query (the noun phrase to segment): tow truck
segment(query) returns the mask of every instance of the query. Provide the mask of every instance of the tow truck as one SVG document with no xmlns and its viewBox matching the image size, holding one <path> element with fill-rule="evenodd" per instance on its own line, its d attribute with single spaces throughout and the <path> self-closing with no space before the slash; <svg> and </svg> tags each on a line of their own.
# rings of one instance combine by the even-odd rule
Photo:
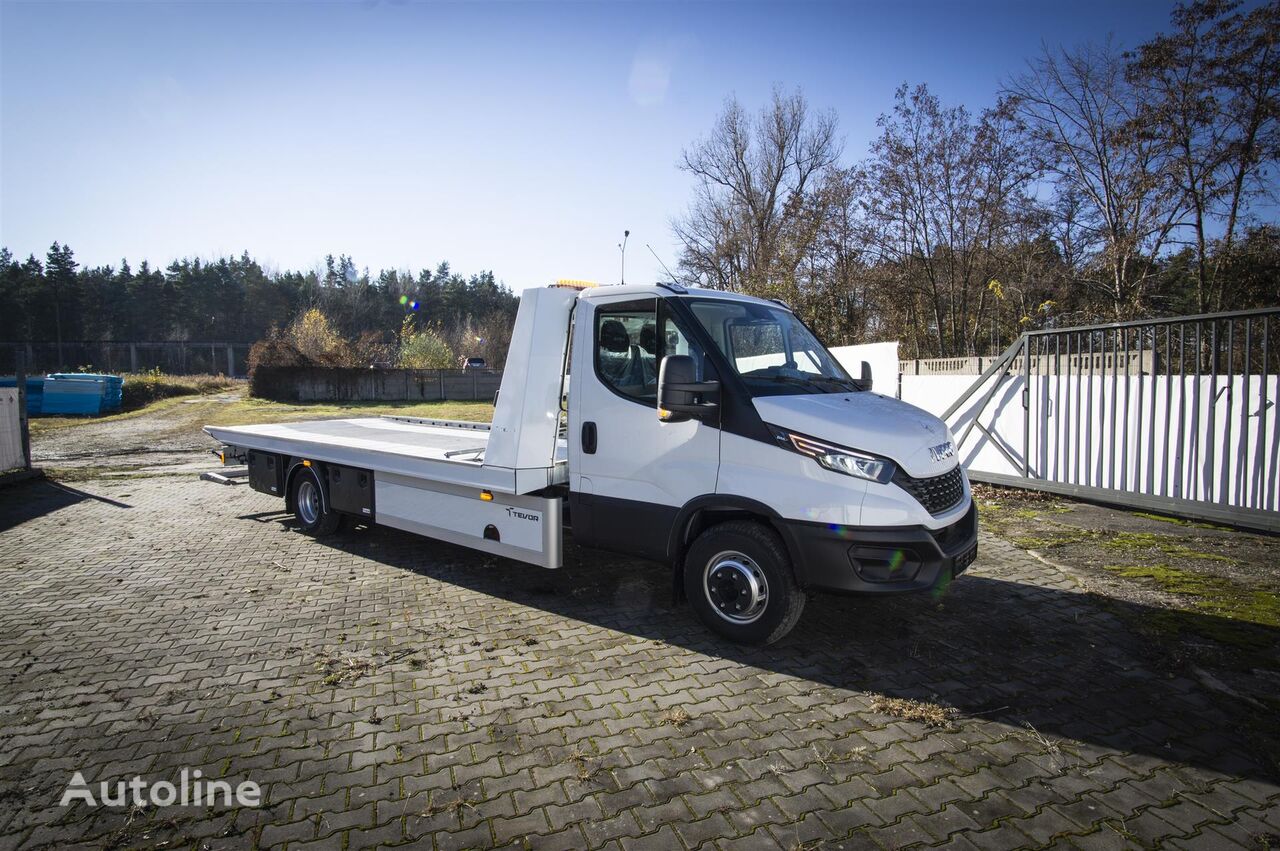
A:
<svg viewBox="0 0 1280 851">
<path fill-rule="evenodd" d="M 521 299 L 491 424 L 399 416 L 205 428 L 226 463 L 243 463 L 252 489 L 284 498 L 303 532 L 330 536 L 351 520 L 390 527 L 545 568 L 561 567 L 567 534 L 575 544 L 663 562 L 671 566 L 674 588 L 707 626 L 736 643 L 768 644 L 792 630 L 812 592 L 879 594 L 930 590 L 950 582 L 972 563 L 977 553 L 977 519 L 971 489 L 946 423 L 915 407 L 874 392 L 867 367 L 854 379 L 785 303 L 727 292 L 660 284 L 528 288 Z"/>
</svg>

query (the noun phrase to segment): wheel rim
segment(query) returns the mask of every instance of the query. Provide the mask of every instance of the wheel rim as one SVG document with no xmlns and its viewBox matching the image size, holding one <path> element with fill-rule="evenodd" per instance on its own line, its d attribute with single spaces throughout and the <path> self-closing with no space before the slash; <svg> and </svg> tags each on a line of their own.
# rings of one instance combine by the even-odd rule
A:
<svg viewBox="0 0 1280 851">
<path fill-rule="evenodd" d="M 319 519 L 322 512 L 319 490 L 312 479 L 308 478 L 300 483 L 297 498 L 297 514 L 305 525 L 314 525 Z"/>
<path fill-rule="evenodd" d="M 768 603 L 768 584 L 764 572 L 752 559 L 737 551 L 723 551 L 708 561 L 704 574 L 704 593 L 713 610 L 722 618 L 734 624 L 747 624 L 755 622 L 763 615 Z"/>
</svg>

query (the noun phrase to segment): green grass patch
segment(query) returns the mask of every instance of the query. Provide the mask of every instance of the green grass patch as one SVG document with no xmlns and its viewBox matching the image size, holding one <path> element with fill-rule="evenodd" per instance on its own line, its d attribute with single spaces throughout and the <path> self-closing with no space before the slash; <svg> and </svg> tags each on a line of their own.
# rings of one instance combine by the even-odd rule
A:
<svg viewBox="0 0 1280 851">
<path fill-rule="evenodd" d="M 181 396 L 161 400 L 131 411 L 123 411 L 102 416 L 32 417 L 29 422 L 31 436 L 36 436 L 69 427 L 131 419 L 159 413 L 176 407 L 186 401 Z"/>
<path fill-rule="evenodd" d="M 201 395 L 234 389 L 242 384 L 221 375 L 205 375 L 171 376 L 156 370 L 143 373 L 128 373 L 123 375 L 122 397 L 122 410 L 127 411 L 136 410 L 161 399 L 184 396 Z"/>
<path fill-rule="evenodd" d="M 1196 610 L 1222 618 L 1246 622 L 1268 627 L 1280 628 L 1280 594 L 1250 588 L 1226 578 L 1178 568 L 1165 564 L 1151 565 L 1105 565 L 1104 569 L 1117 576 L 1150 583 L 1163 592 L 1194 598 L 1189 601 Z"/>
<path fill-rule="evenodd" d="M 491 422 L 494 406 L 487 401 L 459 402 L 450 401 L 417 403 L 360 402 L 290 403 L 248 398 L 211 407 L 203 421 L 207 424 L 225 426 L 295 421 L 313 419 L 350 418 L 390 415 L 483 422 Z"/>
<path fill-rule="evenodd" d="M 1039 535 L 1006 534 L 1007 539 L 1019 547 L 1025 549 L 1043 550 L 1073 544 L 1086 542 L 1092 539 L 1096 533 L 1085 530 L 1064 527 L 1059 529 L 1042 529 Z"/>
<path fill-rule="evenodd" d="M 992 528 L 1020 548 L 1042 550 L 1074 544 L 1092 543 L 1111 551 L 1135 556 L 1151 556 L 1231 563 L 1237 561 L 1228 556 L 1197 550 L 1182 543 L 1178 539 L 1156 533 L 1089 530 L 1064 526 L 1038 529 L 1035 534 L 1021 534 L 1000 523 L 997 518 L 990 518 Z"/>
<path fill-rule="evenodd" d="M 1191 528 L 1224 531 L 1232 531 L 1231 527 L 1223 526 L 1206 522 L 1197 521 L 1145 512 L 1136 512 L 1130 512 L 1133 516 L 1160 522 Z"/>
<path fill-rule="evenodd" d="M 1225 562 L 1234 564 L 1234 559 L 1226 556 L 1195 550 L 1166 536 L 1153 533 L 1123 532 L 1113 532 L 1098 536 L 1100 544 L 1110 550 L 1131 551 L 1156 551 L 1171 557 Z"/>
<path fill-rule="evenodd" d="M 56 430 L 83 425 L 126 420 L 142 417 L 174 417 L 189 412 L 199 425 L 241 425 L 321 419 L 367 417 L 391 415 L 487 422 L 492 420 L 493 405 L 488 401 L 460 402 L 393 403 L 383 402 L 306 403 L 286 403 L 241 397 L 234 401 L 218 401 L 185 395 L 161 399 L 136 409 L 98 417 L 38 417 L 30 420 L 31 434 L 36 437 Z M 231 387 L 244 386 L 241 382 Z"/>
<path fill-rule="evenodd" d="M 144 373 L 123 373 L 122 404 L 120 411 L 100 416 L 37 416 L 30 419 L 30 434 L 38 435 L 62 428 L 89 423 L 110 422 L 159 412 L 178 404 L 187 397 L 224 392 L 245 386 L 245 382 L 232 380 L 220 375 L 171 376 L 155 371 Z"/>
</svg>

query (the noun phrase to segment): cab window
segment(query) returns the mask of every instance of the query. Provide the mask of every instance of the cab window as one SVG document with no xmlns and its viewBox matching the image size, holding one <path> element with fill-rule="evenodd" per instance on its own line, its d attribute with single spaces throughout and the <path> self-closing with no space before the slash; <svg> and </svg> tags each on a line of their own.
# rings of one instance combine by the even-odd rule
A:
<svg viewBox="0 0 1280 851">
<path fill-rule="evenodd" d="M 600 380 L 618 394 L 643 404 L 656 405 L 658 364 L 660 350 L 657 329 L 657 299 L 651 298 L 603 305 L 596 310 L 595 347 L 595 366 Z"/>
<path fill-rule="evenodd" d="M 656 299 L 642 299 L 602 306 L 596 310 L 595 365 L 600 380 L 614 392 L 639 403 L 656 407 L 658 377 L 662 358 L 671 354 L 687 355 L 693 358 L 699 380 L 704 376 L 705 355 L 701 347 L 691 340 L 667 309 Z"/>
</svg>

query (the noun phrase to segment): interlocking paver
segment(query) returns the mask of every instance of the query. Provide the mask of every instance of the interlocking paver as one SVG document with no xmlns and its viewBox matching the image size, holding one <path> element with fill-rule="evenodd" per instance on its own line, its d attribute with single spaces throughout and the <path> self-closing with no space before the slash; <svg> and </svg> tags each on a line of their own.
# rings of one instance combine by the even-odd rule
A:
<svg viewBox="0 0 1280 851">
<path fill-rule="evenodd" d="M 1150 667 L 1142 640 L 1057 569 L 984 534 L 981 559 L 940 601 L 929 595 L 888 599 L 814 598 L 796 632 L 779 646 L 757 650 L 724 644 L 672 604 L 663 567 L 569 547 L 564 568 L 552 573 L 383 529 L 358 529 L 324 542 L 303 537 L 280 520 L 279 503 L 244 489 L 163 477 L 79 483 L 84 499 L 38 483 L 0 490 L 0 849 L 206 842 L 212 847 L 489 847 L 524 842 L 531 848 L 746 848 L 941 845 L 990 849 L 1069 843 L 1082 848 L 1165 842 L 1171 847 L 1251 847 L 1280 824 L 1277 775 L 1235 731 L 1222 695 Z M 57 799 L 75 769 L 92 779 L 173 778 L 182 767 L 263 784 L 266 805 L 234 811 L 58 808 Z M 958 710 L 950 725 L 937 729 L 870 708 L 879 695 L 937 701 Z M 683 707 L 692 719 L 674 724 L 665 713 Z M 111 530 L 70 540 L 69 529 Z"/>
</svg>

